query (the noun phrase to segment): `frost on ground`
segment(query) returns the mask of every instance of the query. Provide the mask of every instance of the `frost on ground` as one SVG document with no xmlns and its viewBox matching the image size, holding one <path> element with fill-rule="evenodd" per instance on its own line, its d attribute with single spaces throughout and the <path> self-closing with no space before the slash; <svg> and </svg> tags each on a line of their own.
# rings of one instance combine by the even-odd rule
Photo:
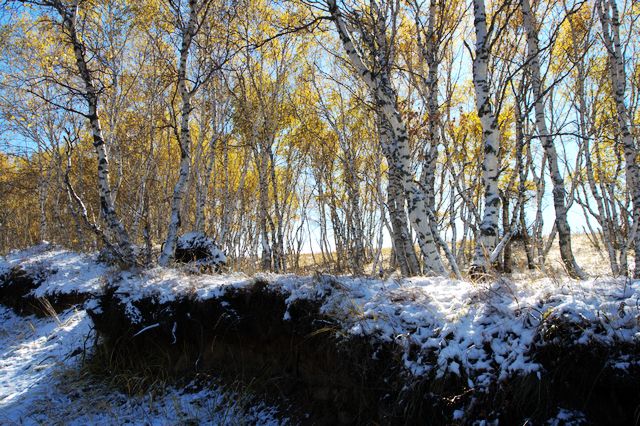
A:
<svg viewBox="0 0 640 426">
<path fill-rule="evenodd" d="M 250 406 L 247 399 L 213 386 L 205 387 L 192 385 L 181 388 L 168 387 L 162 395 L 127 396 L 82 373 L 80 368 L 84 353 L 84 345 L 91 330 L 91 322 L 84 311 L 71 309 L 62 313 L 56 318 L 19 317 L 7 308 L 0 307 L 0 425 L 57 424 L 85 425 L 90 424 L 134 424 L 157 425 L 195 423 L 224 424 L 255 424 L 274 425 L 284 423 L 277 419 L 275 410 L 266 406 Z"/>
</svg>

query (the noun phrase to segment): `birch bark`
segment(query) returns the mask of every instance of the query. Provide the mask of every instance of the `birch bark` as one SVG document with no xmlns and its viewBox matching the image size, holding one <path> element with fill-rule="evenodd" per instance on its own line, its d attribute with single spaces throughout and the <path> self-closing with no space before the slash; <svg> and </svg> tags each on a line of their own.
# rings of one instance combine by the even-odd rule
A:
<svg viewBox="0 0 640 426">
<path fill-rule="evenodd" d="M 534 98 L 535 120 L 538 133 L 547 156 L 547 163 L 550 173 L 553 186 L 553 200 L 555 212 L 555 222 L 559 240 L 560 254 L 568 274 L 574 278 L 586 279 L 586 275 L 581 270 L 574 257 L 571 246 L 571 231 L 567 219 L 567 208 L 565 202 L 565 196 L 566 192 L 563 178 L 558 165 L 558 157 L 555 145 L 550 135 L 546 125 L 539 56 L 538 33 L 533 15 L 530 7 L 529 0 L 522 0 L 521 5 L 524 24 L 527 36 L 528 68 L 531 75 L 531 82 Z"/>
<path fill-rule="evenodd" d="M 627 186 L 633 203 L 633 219 L 635 232 L 630 232 L 629 238 L 633 240 L 632 244 L 635 251 L 635 266 L 633 274 L 634 278 L 640 278 L 640 233 L 637 229 L 640 222 L 640 167 L 638 163 L 638 151 L 630 127 L 630 115 L 625 101 L 626 81 L 626 76 L 624 60 L 620 39 L 620 25 L 619 14 L 616 2 L 608 0 L 598 0 L 596 7 L 602 26 L 602 33 L 609 59 L 609 74 L 614 91 L 614 99 L 616 106 L 617 120 L 624 151 Z"/>
<path fill-rule="evenodd" d="M 405 205 L 405 195 L 402 186 L 401 178 L 397 175 L 397 169 L 391 168 L 388 172 L 387 203 L 390 218 L 395 260 L 400 268 L 402 275 L 407 276 L 415 275 L 419 274 L 420 270 L 418 259 L 410 235 L 408 222 L 404 207 Z M 383 117 L 378 117 L 378 131 L 383 154 L 387 157 L 388 153 L 386 148 L 391 142 L 393 136 Z"/>
<path fill-rule="evenodd" d="M 500 199 L 498 189 L 498 178 L 499 172 L 498 151 L 500 143 L 500 136 L 497 119 L 493 113 L 489 97 L 490 85 L 488 78 L 489 46 L 487 31 L 485 5 L 484 0 L 473 0 L 475 34 L 476 35 L 475 56 L 473 60 L 473 78 L 476 97 L 476 108 L 482 126 L 484 142 L 483 174 L 482 178 L 484 189 L 484 209 L 472 265 L 472 270 L 482 273 L 486 271 L 488 256 L 494 249 L 497 243 L 498 233 L 498 222 Z"/>
<path fill-rule="evenodd" d="M 411 156 L 408 143 L 407 126 L 397 108 L 396 92 L 392 86 L 388 73 L 385 69 L 374 74 L 363 62 L 360 52 L 356 49 L 350 33 L 336 4 L 336 0 L 327 0 L 327 4 L 343 46 L 351 63 L 367 85 L 375 101 L 377 109 L 388 123 L 393 135 L 391 142 L 386 148 L 391 167 L 396 169 L 402 184 L 402 188 L 406 195 L 410 221 L 416 233 L 418 241 L 425 263 L 425 272 L 441 275 L 445 273 L 431 230 L 427 213 L 427 198 L 423 190 L 413 179 L 410 162 Z M 384 34 L 377 34 L 375 45 L 385 46 Z M 373 52 L 374 56 L 381 57 L 390 52 Z"/>
<path fill-rule="evenodd" d="M 98 168 L 97 173 L 100 204 L 100 211 L 106 223 L 109 233 L 115 237 L 116 243 L 113 247 L 117 247 L 118 254 L 125 265 L 132 265 L 136 262 L 132 245 L 129 236 L 116 211 L 112 195 L 109 173 L 109 158 L 102 130 L 98 109 L 99 93 L 87 63 L 86 49 L 77 32 L 77 21 L 78 11 L 77 6 L 71 10 L 59 1 L 55 1 L 50 4 L 57 10 L 61 17 L 63 26 L 66 30 L 69 41 L 73 48 L 75 60 L 79 75 L 84 85 L 84 91 L 83 96 L 87 102 L 88 110 L 87 114 L 92 132 L 93 143 L 98 159 Z"/>
<path fill-rule="evenodd" d="M 165 266 L 174 257 L 178 235 L 178 230 L 181 225 L 181 216 L 182 202 L 185 195 L 191 166 L 191 137 L 189 128 L 191 111 L 191 100 L 192 94 L 187 85 L 187 67 L 190 47 L 197 30 L 197 0 L 189 0 L 189 16 L 187 24 L 183 32 L 179 53 L 178 72 L 178 91 L 182 102 L 180 128 L 178 135 L 178 140 L 180 148 L 180 163 L 179 176 L 173 192 L 170 221 L 164 245 L 159 260 L 160 265 Z"/>
</svg>

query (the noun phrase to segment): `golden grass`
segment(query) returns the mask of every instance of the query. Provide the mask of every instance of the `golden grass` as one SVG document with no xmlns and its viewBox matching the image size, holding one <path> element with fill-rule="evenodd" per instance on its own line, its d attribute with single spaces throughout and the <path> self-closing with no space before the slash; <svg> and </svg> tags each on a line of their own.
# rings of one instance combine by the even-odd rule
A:
<svg viewBox="0 0 640 426">
<path fill-rule="evenodd" d="M 550 277 L 558 280 L 567 276 L 559 251 L 558 243 L 556 238 L 548 255 L 544 267 L 531 270 L 527 270 L 527 261 L 523 244 L 515 241 L 512 246 L 513 277 L 535 278 Z M 611 274 L 608 260 L 605 253 L 594 246 L 587 235 L 581 234 L 573 234 L 572 241 L 574 254 L 579 265 L 589 276 L 594 277 L 602 276 Z M 293 262 L 289 261 L 287 272 L 302 275 L 311 275 L 315 273 L 335 273 L 350 274 L 349 265 L 344 265 L 341 271 L 337 270 L 335 261 L 337 254 L 333 252 L 324 256 L 334 259 L 323 262 L 321 253 L 305 253 L 301 254 L 298 262 L 299 268 L 292 267 Z M 228 266 L 228 270 L 241 271 L 251 276 L 262 272 L 258 259 L 232 260 Z M 395 270 L 391 267 L 392 248 L 383 248 L 381 254 L 383 273 L 384 278 L 399 275 L 399 271 Z M 379 270 L 373 271 L 373 262 L 369 262 L 363 267 L 365 275 L 379 277 Z M 469 278 L 469 265 L 459 265 L 464 278 Z M 491 270 L 486 272 L 489 279 L 494 279 L 501 275 L 498 271 Z M 468 254 L 473 250 L 473 242 L 467 242 L 464 248 Z M 632 250 L 628 255 L 629 262 L 632 263 L 633 255 Z M 447 264 L 447 259 L 443 255 L 443 261 Z M 420 248 L 416 247 L 417 254 Z"/>
</svg>

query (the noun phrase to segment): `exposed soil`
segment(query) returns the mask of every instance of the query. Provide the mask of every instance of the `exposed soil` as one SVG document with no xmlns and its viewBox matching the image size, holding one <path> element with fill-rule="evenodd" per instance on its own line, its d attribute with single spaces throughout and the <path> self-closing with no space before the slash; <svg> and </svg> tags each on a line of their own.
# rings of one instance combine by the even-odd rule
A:
<svg viewBox="0 0 640 426">
<path fill-rule="evenodd" d="M 30 274 L 19 266 L 15 266 L 6 273 L 0 276 L 0 303 L 11 308 L 17 313 L 21 315 L 36 315 L 41 317 L 50 315 L 54 312 L 59 312 L 82 303 L 91 296 L 88 294 L 73 292 L 64 294 L 58 293 L 49 295 L 45 298 L 36 297 L 32 293 L 44 280 L 46 276 L 35 276 Z"/>
<path fill-rule="evenodd" d="M 640 372 L 636 364 L 625 371 L 612 368 L 610 361 L 624 353 L 638 360 L 640 352 L 637 347 L 607 348 L 595 345 L 566 345 L 562 342 L 572 342 L 570 331 L 557 327 L 553 328 L 555 335 L 541 334 L 539 345 L 531 353 L 544 367 L 543 374 L 512 378 L 497 385 L 487 393 L 468 388 L 466 378 L 453 375 L 437 378 L 431 374 L 421 378 L 410 377 L 404 369 L 400 348 L 390 342 L 381 342 L 368 338 L 343 334 L 335 320 L 319 313 L 320 302 L 299 300 L 289 307 L 290 320 L 284 320 L 286 296 L 261 281 L 252 286 L 244 289 L 231 289 L 222 297 L 203 301 L 190 297 L 163 304 L 148 298 L 133 303 L 143 316 L 139 323 L 133 324 L 120 297 L 117 287 L 110 288 L 100 299 L 100 309 L 89 312 L 116 368 L 155 370 L 178 377 L 199 372 L 213 372 L 233 380 L 239 379 L 270 399 L 298 408 L 293 414 L 301 423 L 322 425 L 345 424 L 450 424 L 454 410 L 464 408 L 466 413 L 460 423 L 465 424 L 478 419 L 499 419 L 501 424 L 522 424 L 528 419 L 538 424 L 557 414 L 559 407 L 580 410 L 595 424 L 637 424 L 637 410 L 640 403 Z M 309 413 L 309 417 L 295 416 L 301 413 Z"/>
</svg>

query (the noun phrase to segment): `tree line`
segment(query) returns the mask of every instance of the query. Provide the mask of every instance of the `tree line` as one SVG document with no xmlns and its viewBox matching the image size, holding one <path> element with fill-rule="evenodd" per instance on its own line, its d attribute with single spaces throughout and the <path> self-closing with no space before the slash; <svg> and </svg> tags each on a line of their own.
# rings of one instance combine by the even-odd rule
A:
<svg viewBox="0 0 640 426">
<path fill-rule="evenodd" d="M 481 276 L 494 268 L 512 270 L 514 243 L 519 242 L 528 268 L 543 268 L 552 244 L 557 241 L 566 273 L 575 278 L 586 277 L 575 258 L 571 235 L 582 233 L 607 256 L 612 274 L 640 276 L 640 179 L 638 145 L 640 67 L 638 62 L 640 5 L 629 0 L 473 1 L 457 0 L 149 0 L 17 0 L 5 2 L 0 22 L 0 138 L 0 252 L 46 239 L 84 250 L 107 249 L 124 265 L 172 263 L 178 237 L 189 230 L 207 233 L 224 249 L 235 268 L 253 267 L 279 272 L 301 269 L 309 249 L 316 265 L 329 265 L 338 272 L 376 273 L 386 266 L 383 248 L 387 238 L 392 246 L 390 266 L 405 275 L 428 274 Z M 584 227 L 570 226 L 569 209 L 584 216 Z M 554 221 L 550 235 L 542 231 L 550 217 Z"/>
</svg>

